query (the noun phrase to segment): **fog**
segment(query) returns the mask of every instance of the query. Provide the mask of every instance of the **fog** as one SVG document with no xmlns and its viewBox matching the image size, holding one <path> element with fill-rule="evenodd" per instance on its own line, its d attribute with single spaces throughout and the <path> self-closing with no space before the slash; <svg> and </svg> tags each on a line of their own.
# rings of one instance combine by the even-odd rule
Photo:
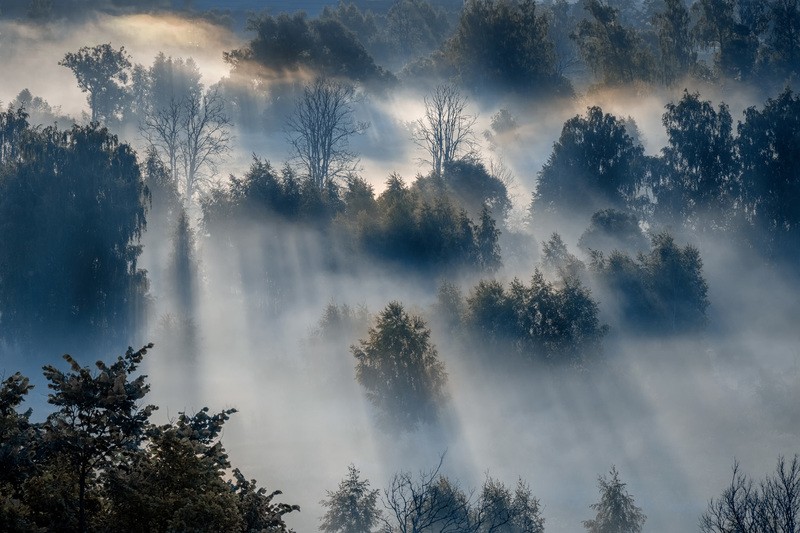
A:
<svg viewBox="0 0 800 533">
<path fill-rule="evenodd" d="M 678 242 L 698 247 L 709 288 L 708 327 L 700 334 L 651 337 L 620 330 L 614 296 L 597 291 L 601 322 L 612 325 L 603 342 L 603 356 L 581 369 L 535 366 L 479 352 L 438 324 L 434 306 L 440 281 L 455 281 L 466 295 L 481 276 L 477 274 L 422 275 L 375 260 L 352 265 L 330 235 L 284 221 L 237 220 L 235 247 L 223 248 L 203 223 L 198 205 L 190 207 L 198 276 L 191 287 L 193 306 L 182 309 L 167 269 L 172 259 L 171 228 L 147 227 L 140 264 L 149 273 L 151 306 L 137 343 L 156 342 L 143 367 L 153 388 L 147 401 L 160 406 L 153 419 L 165 423 L 186 410 L 237 408 L 222 437 L 233 464 L 271 490 L 282 489 L 281 500 L 302 507 L 284 518 L 296 532 L 317 531 L 327 490 L 335 490 L 352 462 L 375 488 L 385 488 L 396 471 L 430 471 L 444 454 L 443 473 L 477 491 L 487 475 L 513 486 L 521 476 L 542 504 L 548 533 L 574 532 L 595 513 L 588 507 L 598 499 L 597 477 L 615 466 L 647 517 L 645 531 L 673 533 L 697 530 L 699 517 L 729 481 L 734 460 L 756 475 L 771 471 L 778 455 L 793 456 L 800 436 L 800 348 L 798 276 L 766 263 L 746 246 L 703 236 L 678 235 Z M 149 67 L 157 53 L 196 60 L 207 88 L 231 74 L 221 54 L 247 43 L 248 36 L 197 19 L 161 14 L 96 15 L 79 22 L 0 21 L 0 100 L 5 106 L 25 87 L 80 122 L 89 109 L 71 71 L 57 64 L 67 51 L 102 42 L 125 47 L 135 62 Z M 585 88 L 572 99 L 529 102 L 516 98 L 472 99 L 478 155 L 486 162 L 502 160 L 513 176 L 508 185 L 513 207 L 503 232 L 520 231 L 539 172 L 548 159 L 565 121 L 595 105 L 621 118 L 632 117 L 640 129 L 646 154 L 657 156 L 668 141 L 661 119 L 666 103 L 679 100 L 685 88 L 718 105 L 724 99 L 736 121 L 748 106 L 764 104 L 756 90 L 684 85 L 644 92 Z M 332 339 L 317 333 L 327 304 L 367 308 L 373 315 L 395 300 L 426 318 L 448 375 L 448 399 L 436 424 L 425 424 L 412 431 L 393 431 L 381 426 L 355 375 L 350 346 L 367 336 L 366 330 Z M 383 94 L 367 94 L 358 104 L 355 117 L 371 126 L 351 144 L 360 157 L 358 172 L 380 194 L 390 173 L 397 172 L 409 183 L 430 170 L 411 138 L 412 123 L 423 115 L 425 91 L 401 85 Z M 224 186 L 228 175 L 243 176 L 255 155 L 280 168 L 291 155 L 280 120 L 292 107 L 280 101 L 256 129 L 234 128 L 233 149 L 221 163 L 214 180 Z M 499 109 L 508 109 L 520 125 L 515 134 L 491 144 L 482 135 Z M 576 242 L 590 221 L 568 216 L 558 227 L 570 251 L 589 264 Z M 505 266 L 493 275 L 500 280 L 529 279 L 539 263 L 504 256 Z M 537 256 L 550 233 L 534 226 L 528 258 Z M 135 130 L 120 132 L 144 160 L 145 142 Z M 0 365 L 4 376 L 14 372 L 9 359 Z M 56 362 L 58 353 L 41 357 L 41 363 Z M 85 365 L 94 355 L 72 354 Z M 36 398 L 43 400 L 45 386 L 37 385 Z"/>
</svg>

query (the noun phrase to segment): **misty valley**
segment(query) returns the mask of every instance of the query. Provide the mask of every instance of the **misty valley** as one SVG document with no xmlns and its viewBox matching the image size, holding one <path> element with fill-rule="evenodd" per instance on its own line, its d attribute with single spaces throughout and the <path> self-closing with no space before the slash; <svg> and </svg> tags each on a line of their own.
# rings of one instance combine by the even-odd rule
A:
<svg viewBox="0 0 800 533">
<path fill-rule="evenodd" d="M 435 533 L 679 533 L 792 533 L 800 526 L 800 0 L 356 0 L 350 1 L 0 0 L 0 531 Z"/>
</svg>

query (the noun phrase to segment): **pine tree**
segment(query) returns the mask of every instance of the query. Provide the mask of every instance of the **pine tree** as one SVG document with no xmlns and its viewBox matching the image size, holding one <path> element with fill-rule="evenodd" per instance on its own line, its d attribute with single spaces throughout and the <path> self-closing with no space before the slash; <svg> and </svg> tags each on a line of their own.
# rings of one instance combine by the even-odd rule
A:
<svg viewBox="0 0 800 533">
<path fill-rule="evenodd" d="M 381 513 L 377 506 L 379 490 L 370 490 L 370 482 L 366 479 L 360 479 L 360 472 L 352 463 L 348 468 L 348 476 L 340 482 L 338 490 L 327 492 L 328 497 L 320 503 L 328 509 L 322 520 L 320 530 L 329 533 L 364 533 L 372 531 L 377 524 Z"/>
<path fill-rule="evenodd" d="M 590 506 L 597 512 L 595 519 L 583 521 L 583 525 L 590 533 L 640 533 L 646 518 L 641 509 L 635 505 L 633 496 L 629 494 L 625 488 L 626 484 L 621 482 L 617 468 L 613 465 L 609 473 L 610 477 L 600 476 L 597 481 L 601 496 L 599 502 Z"/>
</svg>

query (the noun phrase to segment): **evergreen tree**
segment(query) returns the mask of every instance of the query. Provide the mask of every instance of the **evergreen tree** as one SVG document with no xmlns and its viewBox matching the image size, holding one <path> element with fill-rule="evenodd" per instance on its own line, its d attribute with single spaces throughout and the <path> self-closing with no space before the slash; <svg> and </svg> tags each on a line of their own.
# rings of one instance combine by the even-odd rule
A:
<svg viewBox="0 0 800 533">
<path fill-rule="evenodd" d="M 444 400 L 447 375 L 435 347 L 430 341 L 430 331 L 421 317 L 408 314 L 399 302 L 392 302 L 378 315 L 374 327 L 370 328 L 367 339 L 361 340 L 359 346 L 352 346 L 351 350 L 357 361 L 356 370 L 356 380 L 364 387 L 371 402 L 379 409 L 382 419 L 389 427 L 399 429 L 412 428 L 421 422 L 430 422 L 436 419 L 438 409 Z"/>
<path fill-rule="evenodd" d="M 377 508 L 379 489 L 371 490 L 369 481 L 365 479 L 360 479 L 360 472 L 351 464 L 348 468 L 348 476 L 340 482 L 338 490 L 334 492 L 328 491 L 328 497 L 320 503 L 328 509 L 322 520 L 321 531 L 329 533 L 370 533 L 378 524 L 382 512 Z"/>
<path fill-rule="evenodd" d="M 621 482 L 618 471 L 613 465 L 607 478 L 601 475 L 598 479 L 598 485 L 600 492 L 600 501 L 590 506 L 597 512 L 595 518 L 583 522 L 585 529 L 590 533 L 640 533 L 645 522 L 646 518 L 641 509 L 635 505 L 633 497 L 627 492 L 625 483 Z"/>
</svg>

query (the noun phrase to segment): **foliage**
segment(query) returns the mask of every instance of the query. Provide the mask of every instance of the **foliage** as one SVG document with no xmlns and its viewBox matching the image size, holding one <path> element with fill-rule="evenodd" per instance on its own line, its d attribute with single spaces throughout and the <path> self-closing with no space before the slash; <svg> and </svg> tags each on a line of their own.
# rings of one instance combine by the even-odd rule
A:
<svg viewBox="0 0 800 533">
<path fill-rule="evenodd" d="M 51 106 L 46 100 L 39 96 L 34 96 L 29 89 L 25 88 L 15 98 L 11 105 L 16 109 L 22 110 L 28 114 L 28 122 L 34 125 L 50 125 L 55 124 L 61 127 L 68 127 L 75 121 L 62 113 L 60 106 Z"/>
<path fill-rule="evenodd" d="M 753 74 L 758 54 L 760 35 L 763 31 L 764 17 L 760 10 L 765 8 L 765 3 L 751 3 L 758 11 L 748 12 L 748 3 L 735 0 L 698 0 L 692 7 L 693 13 L 697 20 L 694 30 L 697 39 L 702 43 L 713 48 L 715 52 L 714 60 L 718 75 L 725 78 L 740 80 L 746 80 Z"/>
<path fill-rule="evenodd" d="M 72 70 L 77 79 L 78 85 L 82 92 L 88 93 L 87 99 L 91 112 L 91 122 L 111 123 L 119 119 L 125 96 L 125 85 L 128 81 L 129 71 L 131 63 L 128 55 L 123 46 L 118 50 L 112 48 L 110 43 L 96 45 L 92 47 L 82 47 L 76 52 L 70 52 L 66 54 L 59 64 Z"/>
<path fill-rule="evenodd" d="M 618 85 L 629 84 L 639 80 L 650 81 L 654 74 L 654 60 L 640 35 L 634 28 L 625 27 L 619 19 L 619 11 L 610 5 L 599 0 L 587 0 L 585 7 L 591 17 L 580 21 L 573 36 L 584 59 L 594 73 L 607 85 Z"/>
<path fill-rule="evenodd" d="M 800 230 L 800 181 L 797 170 L 800 166 L 800 98 L 787 89 L 777 99 L 769 99 L 762 110 L 751 107 L 745 111 L 745 121 L 739 124 L 738 131 L 739 135 L 736 143 L 742 167 L 742 198 L 747 217 L 765 234 L 764 248 L 773 256 L 782 253 L 791 256 L 798 250 Z"/>
<path fill-rule="evenodd" d="M 300 179 L 290 167 L 284 167 L 280 172 L 276 171 L 268 161 L 254 157 L 253 162 L 242 179 L 231 175 L 227 189 L 215 188 L 202 201 L 205 225 L 210 229 L 219 228 L 230 222 L 252 218 L 260 219 L 277 217 L 294 222 L 317 224 L 328 224 L 342 208 L 338 185 L 329 181 L 325 188 L 321 189 L 309 179 Z"/>
<path fill-rule="evenodd" d="M 453 35 L 444 45 L 443 50 L 447 61 L 452 64 L 462 85 L 482 95 L 499 89 L 523 95 L 571 95 L 572 89 L 568 80 L 556 72 L 556 59 L 553 43 L 549 36 L 549 20 L 533 0 L 514 1 L 506 0 L 471 0 L 465 3 Z"/>
<path fill-rule="evenodd" d="M 406 187 L 399 175 L 392 175 L 387 182 L 386 190 L 377 198 L 374 216 L 368 219 L 364 216 L 356 216 L 355 220 L 348 217 L 340 221 L 355 235 L 355 240 L 360 248 L 373 256 L 422 270 L 440 272 L 450 269 L 457 270 L 493 270 L 499 267 L 500 261 L 498 241 L 499 233 L 489 212 L 482 210 L 478 221 L 474 224 L 465 210 L 458 205 L 458 195 L 454 200 L 436 184 L 437 178 L 424 179 L 420 186 Z"/>
<path fill-rule="evenodd" d="M 48 402 L 58 407 L 57 411 L 49 415 L 45 423 L 45 439 L 66 461 L 78 484 L 78 495 L 70 495 L 78 501 L 78 531 L 86 531 L 88 522 L 86 509 L 87 491 L 95 490 L 98 474 L 125 455 L 133 453 L 145 437 L 146 424 L 155 406 L 151 405 L 141 406 L 137 403 L 150 391 L 143 375 L 129 382 L 128 377 L 135 372 L 152 343 L 135 352 L 130 348 L 110 366 L 99 360 L 96 364 L 99 373 L 93 376 L 89 369 L 81 366 L 69 355 L 63 356 L 70 366 L 71 372 L 65 373 L 50 365 L 44 366 L 44 376 L 49 382 L 48 387 L 54 391 L 48 397 Z"/>
<path fill-rule="evenodd" d="M 394 475 L 388 488 L 384 490 L 383 504 L 387 511 L 382 518 L 385 531 L 397 531 L 405 533 L 421 533 L 431 531 L 446 533 L 544 533 L 544 520 L 540 514 L 539 500 L 532 496 L 529 487 L 520 479 L 513 494 L 502 482 L 488 477 L 477 494 L 473 491 L 465 492 L 456 481 L 452 480 L 441 473 L 443 456 L 436 468 L 421 472 L 416 476 L 409 472 L 399 472 Z"/>
<path fill-rule="evenodd" d="M 702 273 L 702 262 L 698 250 L 690 245 L 680 248 L 668 233 L 660 233 L 653 236 L 651 250 L 646 254 L 640 253 L 635 259 L 625 253 L 614 251 L 607 257 L 599 252 L 594 252 L 591 268 L 600 283 L 613 294 L 618 303 L 621 320 L 630 326 L 632 331 L 655 333 L 671 333 L 701 330 L 706 325 L 706 310 L 709 304 L 707 296 L 708 287 Z"/>
<path fill-rule="evenodd" d="M 67 373 L 50 364 L 43 369 L 52 392 L 47 400 L 57 408 L 43 423 L 29 423 L 30 411 L 19 413 L 15 410 L 32 386 L 18 373 L 0 384 L 0 458 L 4 467 L 0 474 L 0 523 L 5 531 L 243 531 L 288 532 L 282 515 L 300 508 L 272 501 L 279 491 L 269 494 L 235 469 L 229 476 L 230 463 L 218 436 L 234 408 L 212 415 L 206 407 L 194 415 L 180 413 L 177 420 L 161 426 L 153 426 L 148 419 L 156 406 L 140 404 L 149 389 L 145 375 L 134 376 L 152 343 L 135 352 L 132 348 L 109 364 L 98 361 L 94 372 L 68 355 L 63 356 L 71 367 Z"/>
<path fill-rule="evenodd" d="M 654 22 L 657 27 L 660 52 L 660 71 L 662 83 L 670 87 L 696 70 L 697 55 L 696 44 L 690 29 L 690 16 L 685 4 L 682 0 L 666 0 L 663 12 L 658 13 L 654 18 Z"/>
<path fill-rule="evenodd" d="M 351 464 L 348 468 L 347 477 L 340 482 L 338 490 L 327 492 L 327 498 L 320 503 L 328 509 L 322 519 L 320 530 L 329 533 L 369 533 L 378 525 L 381 515 L 381 511 L 378 507 L 378 497 L 380 492 L 377 488 L 371 491 L 369 481 L 365 479 L 360 479 L 360 472 Z"/>
<path fill-rule="evenodd" d="M 800 72 L 800 14 L 800 0 L 775 0 L 768 5 L 771 12 L 771 23 L 768 27 L 765 50 L 761 51 L 770 70 L 779 80 L 796 79 Z"/>
<path fill-rule="evenodd" d="M 436 418 L 439 407 L 445 400 L 447 375 L 435 347 L 430 340 L 430 331 L 421 317 L 408 314 L 399 302 L 391 302 L 376 318 L 374 327 L 370 328 L 367 339 L 362 339 L 358 346 L 352 346 L 351 350 L 356 360 L 356 379 L 365 389 L 369 400 L 378 408 L 382 421 L 390 428 L 396 430 L 416 427 L 419 422 L 433 422 Z"/>
<path fill-rule="evenodd" d="M 645 249 L 648 245 L 648 240 L 640 226 L 638 217 L 630 213 L 611 209 L 607 209 L 596 212 L 592 215 L 589 226 L 579 238 L 578 247 L 587 252 L 592 250 L 607 251 L 618 250 L 630 253 L 637 253 Z"/>
<path fill-rule="evenodd" d="M 601 475 L 598 479 L 598 487 L 600 491 L 600 501 L 590 506 L 597 513 L 594 519 L 584 521 L 583 525 L 589 533 L 640 533 L 647 517 L 642 513 L 640 508 L 635 505 L 633 497 L 627 492 L 625 483 L 621 482 L 618 471 L 613 465 L 607 478 Z"/>
<path fill-rule="evenodd" d="M 585 265 L 574 255 L 569 252 L 567 247 L 558 233 L 553 233 L 550 239 L 542 244 L 542 266 L 545 272 L 550 275 L 556 275 L 563 280 L 568 280 L 579 281 L 583 279 L 585 270 Z"/>
<path fill-rule="evenodd" d="M 423 198 L 428 201 L 432 201 L 438 196 L 446 195 L 451 198 L 473 218 L 480 216 L 485 207 L 492 217 L 501 221 L 505 219 L 511 207 L 511 203 L 506 185 L 495 175 L 491 174 L 484 164 L 477 160 L 470 158 L 465 158 L 444 164 L 442 175 L 432 173 L 428 176 L 419 176 L 413 185 L 413 189 L 419 191 Z"/>
<path fill-rule="evenodd" d="M 619 120 L 612 115 L 606 114 L 598 107 L 590 107 L 585 117 L 577 116 L 566 122 L 550 156 L 539 175 L 538 186 L 534 194 L 532 209 L 535 218 L 549 214 L 568 214 L 572 217 L 586 217 L 603 208 L 622 208 L 636 205 L 638 193 L 645 176 L 645 160 L 642 147 L 634 143 Z"/>
<path fill-rule="evenodd" d="M 65 132 L 52 127 L 41 130 L 20 128 L 18 121 L 13 134 L 13 148 L 8 145 L 6 163 L 0 170 L 0 231 L 4 236 L 4 244 L 0 251 L 0 312 L 2 316 L 2 336 L 9 342 L 29 343 L 47 331 L 47 339 L 59 334 L 96 342 L 115 336 L 125 338 L 134 331 L 144 304 L 147 287 L 145 272 L 137 268 L 137 260 L 141 252 L 138 242 L 144 230 L 147 194 L 133 150 L 99 125 L 75 126 Z"/>
<path fill-rule="evenodd" d="M 591 297 L 590 291 L 576 278 L 566 278 L 559 289 L 546 280 L 537 268 L 529 286 L 515 278 L 507 287 L 495 280 L 481 280 L 470 292 L 466 300 L 464 327 L 474 340 L 496 348 L 507 348 L 531 360 L 580 365 L 591 356 L 600 352 L 600 342 L 606 331 L 606 327 L 600 325 L 597 304 Z"/>
<path fill-rule="evenodd" d="M 377 66 L 372 58 L 354 34 L 345 28 L 338 20 L 327 18 L 309 20 L 303 11 L 291 15 L 283 13 L 276 16 L 262 14 L 249 18 L 247 28 L 256 34 L 246 47 L 225 53 L 225 59 L 236 69 L 246 70 L 251 63 L 257 65 L 272 73 L 279 74 L 307 69 L 317 76 L 345 79 L 352 81 L 382 85 L 391 81 L 393 76 Z"/>
<path fill-rule="evenodd" d="M 697 230 L 711 230 L 724 228 L 728 225 L 738 194 L 738 179 L 731 116 L 727 106 L 722 103 L 716 112 L 709 101 L 700 101 L 699 95 L 686 92 L 678 104 L 668 103 L 662 119 L 668 138 L 668 146 L 663 149 L 663 160 L 668 169 L 666 173 L 652 188 L 656 197 L 656 215 L 665 217 L 667 221 L 677 221 Z"/>
<path fill-rule="evenodd" d="M 723 491 L 719 498 L 710 500 L 708 510 L 700 517 L 700 529 L 702 533 L 725 533 L 732 532 L 753 533 L 786 532 L 795 531 L 800 519 L 800 458 L 796 455 L 788 463 L 783 457 L 779 457 L 774 475 L 768 475 L 759 485 L 754 485 L 752 479 L 740 472 L 738 463 L 734 463 L 733 472 L 730 484 Z"/>
</svg>

